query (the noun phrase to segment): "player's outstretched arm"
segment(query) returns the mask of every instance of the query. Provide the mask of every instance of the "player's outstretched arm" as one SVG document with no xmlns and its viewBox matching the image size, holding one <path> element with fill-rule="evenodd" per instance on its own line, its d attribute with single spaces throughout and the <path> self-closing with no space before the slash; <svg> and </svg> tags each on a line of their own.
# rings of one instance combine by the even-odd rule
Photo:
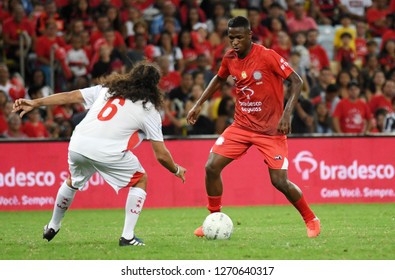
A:
<svg viewBox="0 0 395 280">
<path fill-rule="evenodd" d="M 164 143 L 164 142 L 150 140 L 156 158 L 159 163 L 171 172 L 177 177 L 181 179 L 184 184 L 185 180 L 185 177 L 186 169 L 183 167 L 175 163 L 170 152 L 168 150 Z"/>
<path fill-rule="evenodd" d="M 84 102 L 83 96 L 79 90 L 75 90 L 70 92 L 64 92 L 37 99 L 32 100 L 22 99 L 18 99 L 14 102 L 13 107 L 13 112 L 20 112 L 20 117 L 21 117 L 33 109 L 41 106 L 60 105 L 65 104 L 80 103 Z"/>
<path fill-rule="evenodd" d="M 201 110 L 201 108 L 202 104 L 214 94 L 221 86 L 221 84 L 225 82 L 227 80 L 222 79 L 217 75 L 212 79 L 207 87 L 203 92 L 199 98 L 189 112 L 188 111 L 187 118 L 187 122 L 192 125 L 195 124 Z"/>
<path fill-rule="evenodd" d="M 277 128 L 280 133 L 287 134 L 291 132 L 291 116 L 300 95 L 303 84 L 303 81 L 299 75 L 295 72 L 293 72 L 288 76 L 287 81 L 290 83 L 289 88 L 289 92 L 290 92 L 288 101 L 284 109 L 284 111 L 280 120 Z"/>
</svg>

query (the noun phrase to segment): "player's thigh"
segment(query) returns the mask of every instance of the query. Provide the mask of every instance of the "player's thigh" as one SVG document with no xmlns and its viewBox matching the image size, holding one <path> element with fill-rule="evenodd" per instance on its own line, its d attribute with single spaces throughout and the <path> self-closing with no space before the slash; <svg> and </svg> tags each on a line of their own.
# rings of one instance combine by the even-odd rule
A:
<svg viewBox="0 0 395 280">
<path fill-rule="evenodd" d="M 281 169 L 288 170 L 288 151 L 287 138 L 285 135 L 275 136 L 260 135 L 256 135 L 253 139 L 255 145 L 259 151 L 263 154 L 265 161 L 269 168 L 274 169 Z"/>
<path fill-rule="evenodd" d="M 79 189 L 83 188 L 85 184 L 91 177 L 96 171 L 92 164 L 91 160 L 88 158 L 78 153 L 71 151 L 69 151 L 68 158 L 69 170 L 71 178 L 72 186 Z"/>
<path fill-rule="evenodd" d="M 252 145 L 251 140 L 251 132 L 238 128 L 234 126 L 230 126 L 219 136 L 212 148 L 211 152 L 233 160 L 239 158 L 244 155 L 251 145 Z"/>
<path fill-rule="evenodd" d="M 145 171 L 138 159 L 133 153 L 127 151 L 121 159 L 115 162 L 105 163 L 95 162 L 94 167 L 108 184 L 113 187 L 116 192 L 120 189 L 126 187 L 130 187 L 136 185 L 139 180 L 145 176 Z"/>
</svg>

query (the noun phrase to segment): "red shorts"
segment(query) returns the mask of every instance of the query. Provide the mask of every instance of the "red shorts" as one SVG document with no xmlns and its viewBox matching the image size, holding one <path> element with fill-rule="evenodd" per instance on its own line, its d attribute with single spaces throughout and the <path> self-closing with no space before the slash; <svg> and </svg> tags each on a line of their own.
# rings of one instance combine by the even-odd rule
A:
<svg viewBox="0 0 395 280">
<path fill-rule="evenodd" d="M 288 148 L 286 135 L 272 136 L 264 135 L 239 128 L 232 125 L 227 128 L 217 140 L 211 150 L 211 152 L 233 159 L 237 159 L 246 153 L 249 148 L 253 145 L 263 154 L 265 163 L 272 169 L 288 169 Z"/>
</svg>

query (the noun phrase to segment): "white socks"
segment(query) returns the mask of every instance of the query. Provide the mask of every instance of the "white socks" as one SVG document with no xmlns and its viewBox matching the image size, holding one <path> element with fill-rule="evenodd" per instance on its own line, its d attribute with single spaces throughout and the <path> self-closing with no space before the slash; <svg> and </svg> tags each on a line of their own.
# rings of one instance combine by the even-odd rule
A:
<svg viewBox="0 0 395 280">
<path fill-rule="evenodd" d="M 56 232 L 61 226 L 61 222 L 65 214 L 65 213 L 71 204 L 77 191 L 77 190 L 72 188 L 67 185 L 66 181 L 64 181 L 60 188 L 59 188 L 54 207 L 53 214 L 51 220 L 48 225 L 49 228 L 53 228 Z"/>
<path fill-rule="evenodd" d="M 125 219 L 123 232 L 122 237 L 129 240 L 134 237 L 134 229 L 138 219 L 143 207 L 144 202 L 146 197 L 146 193 L 143 189 L 135 187 L 131 187 L 129 192 L 126 203 L 125 208 Z"/>
</svg>

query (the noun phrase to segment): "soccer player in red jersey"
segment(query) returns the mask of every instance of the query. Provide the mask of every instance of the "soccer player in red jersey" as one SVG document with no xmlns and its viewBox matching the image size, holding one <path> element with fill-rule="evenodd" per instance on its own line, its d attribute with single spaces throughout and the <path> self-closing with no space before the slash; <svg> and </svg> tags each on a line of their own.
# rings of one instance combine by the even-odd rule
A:
<svg viewBox="0 0 395 280">
<path fill-rule="evenodd" d="M 249 22 L 246 18 L 238 16 L 229 20 L 228 25 L 228 35 L 232 48 L 225 54 L 218 72 L 187 115 L 187 120 L 190 124 L 194 124 L 200 112 L 202 104 L 215 93 L 230 75 L 235 82 L 236 92 L 236 99 L 234 123 L 225 130 L 217 140 L 212 149 L 206 164 L 206 189 L 208 197 L 208 209 L 211 213 L 220 211 L 223 188 L 221 174 L 223 168 L 233 161 L 239 158 L 253 145 L 261 152 L 268 167 L 271 180 L 274 187 L 281 191 L 300 213 L 306 224 L 308 237 L 317 237 L 320 232 L 320 222 L 308 205 L 304 198 L 301 190 L 295 184 L 288 180 L 287 172 L 288 166 L 288 151 L 286 134 L 290 133 L 292 112 L 300 94 L 303 82 L 300 77 L 289 65 L 286 60 L 272 50 L 252 42 L 252 34 Z M 284 79 L 289 82 L 289 99 L 284 109 L 284 100 L 283 83 Z M 193 232 L 198 236 L 204 236 L 201 226 Z"/>
</svg>

